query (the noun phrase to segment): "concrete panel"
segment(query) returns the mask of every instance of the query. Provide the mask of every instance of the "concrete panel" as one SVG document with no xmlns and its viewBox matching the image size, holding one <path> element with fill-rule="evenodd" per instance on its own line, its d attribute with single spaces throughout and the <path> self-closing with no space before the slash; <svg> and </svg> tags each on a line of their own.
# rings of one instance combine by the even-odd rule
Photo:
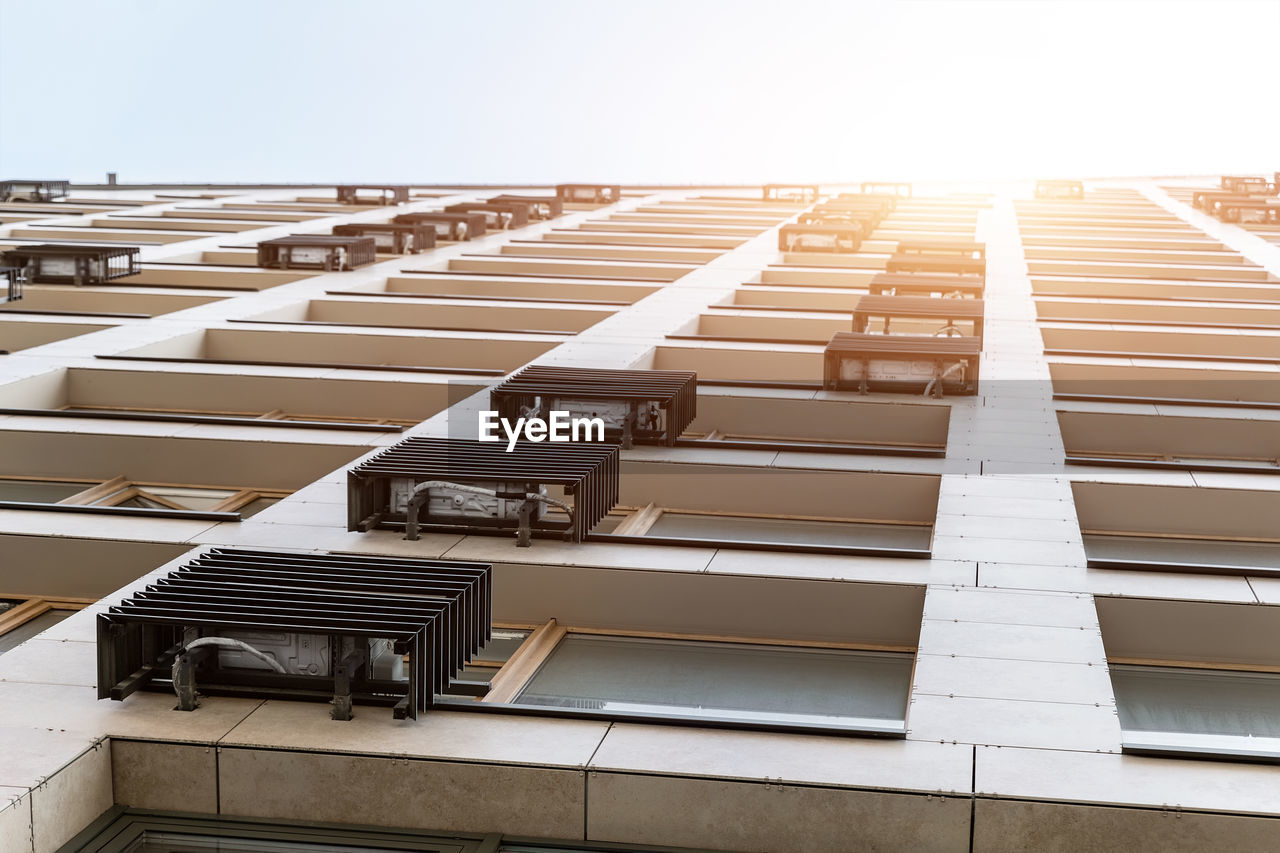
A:
<svg viewBox="0 0 1280 853">
<path fill-rule="evenodd" d="M 591 840 L 732 850 L 744 853 L 847 853 L 854 849 L 868 853 L 956 853 L 969 850 L 970 798 L 896 794 L 856 790 L 625 774 L 592 771 L 588 776 L 589 805 L 586 836 Z"/>
<path fill-rule="evenodd" d="M 110 743 L 113 797 L 116 804 L 142 808 L 213 814 L 218 812 L 217 771 L 217 756 L 212 745 L 190 745 L 113 739 Z"/>
<path fill-rule="evenodd" d="M 232 748 L 221 748 L 219 758 L 220 812 L 230 815 L 470 832 L 501 832 L 505 834 L 561 838 L 581 838 L 584 824 L 585 792 L 583 771 L 371 757 Z"/>
<path fill-rule="evenodd" d="M 100 742 L 69 764 L 59 769 L 32 791 L 31 798 L 34 849 L 35 853 L 52 853 L 113 805 L 110 752 L 106 742 Z"/>
<path fill-rule="evenodd" d="M 31 820 L 31 801 L 28 789 L 13 787 L 0 787 L 0 849 L 10 853 L 33 853 L 33 844 Z"/>
<path fill-rule="evenodd" d="M 1163 853 L 1200 853 L 1209 849 L 1237 853 L 1271 853 L 1280 847 L 1280 819 L 1154 810 L 1106 808 L 1032 802 L 996 801 L 978 798 L 975 808 L 973 849 L 993 853 L 1012 853 L 1032 850 L 1042 853 L 1074 853 L 1085 849 L 1093 853 L 1128 853 L 1139 850 L 1157 850 Z"/>
</svg>

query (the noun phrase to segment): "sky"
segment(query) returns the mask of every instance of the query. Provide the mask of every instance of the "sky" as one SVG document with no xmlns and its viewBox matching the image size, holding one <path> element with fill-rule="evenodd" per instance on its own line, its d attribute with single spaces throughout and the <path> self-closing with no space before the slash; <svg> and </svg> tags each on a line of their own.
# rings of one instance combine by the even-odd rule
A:
<svg viewBox="0 0 1280 853">
<path fill-rule="evenodd" d="M 565 181 L 680 184 L 883 179 L 925 180 L 1266 172 L 1280 170 L 1280 112 L 1274 41 L 1280 26 L 1280 0 L 1073 0 L 811 2 L 807 0 L 523 0 L 180 0 L 0 0 L 0 176 L 100 181 L 112 170 L 125 182 L 281 182 L 548 183 Z"/>
</svg>

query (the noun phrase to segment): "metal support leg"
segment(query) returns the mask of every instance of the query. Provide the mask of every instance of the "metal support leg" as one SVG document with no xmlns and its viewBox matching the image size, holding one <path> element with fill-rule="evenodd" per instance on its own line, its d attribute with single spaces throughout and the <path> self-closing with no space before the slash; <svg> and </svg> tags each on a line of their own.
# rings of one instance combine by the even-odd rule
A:
<svg viewBox="0 0 1280 853">
<path fill-rule="evenodd" d="M 353 705 L 351 691 L 351 676 L 366 660 L 366 649 L 361 645 L 361 641 L 357 639 L 357 647 L 343 658 L 334 668 L 334 695 L 330 715 L 332 720 L 349 721 L 353 718 Z"/>
<path fill-rule="evenodd" d="M 534 501 L 526 500 L 522 504 L 519 510 L 518 515 L 517 547 L 531 547 L 531 519 L 533 511 L 536 505 Z"/>
<path fill-rule="evenodd" d="M 178 698 L 178 704 L 174 710 L 191 712 L 199 706 L 195 681 L 195 659 L 200 653 L 183 651 L 176 656 L 172 670 L 174 688 Z"/>
</svg>

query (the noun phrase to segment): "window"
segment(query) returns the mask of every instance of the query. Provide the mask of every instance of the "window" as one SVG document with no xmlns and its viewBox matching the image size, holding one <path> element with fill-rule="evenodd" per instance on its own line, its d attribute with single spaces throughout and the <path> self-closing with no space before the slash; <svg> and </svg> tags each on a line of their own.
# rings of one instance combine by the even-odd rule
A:
<svg viewBox="0 0 1280 853">
<path fill-rule="evenodd" d="M 241 518 L 247 518 L 271 506 L 288 493 L 283 491 L 233 487 L 200 487 L 181 485 L 136 483 L 121 476 L 104 482 L 77 480 L 14 478 L 0 478 L 0 504 L 26 504 L 110 508 L 144 509 L 156 511 L 234 513 Z"/>
<path fill-rule="evenodd" d="M 554 620 L 529 631 L 498 631 L 485 653 L 491 660 L 474 661 L 467 679 L 489 676 L 490 684 L 482 702 L 514 709 L 537 708 L 622 719 L 747 727 L 816 729 L 893 736 L 903 736 L 915 654 L 909 649 L 882 650 L 797 644 L 761 639 L 657 635 L 557 626 Z"/>
<path fill-rule="evenodd" d="M 1280 673 L 1152 666 L 1112 666 L 1111 675 L 1126 751 L 1153 753 L 1198 753 L 1225 757 L 1280 762 Z"/>
<path fill-rule="evenodd" d="M 90 602 L 86 600 L 15 597 L 0 596 L 0 655 L 10 650 L 47 629 L 52 627 Z"/>
<path fill-rule="evenodd" d="M 663 540 L 678 540 L 682 543 L 748 543 L 764 547 L 770 545 L 802 547 L 808 550 L 850 550 L 928 553 L 931 547 L 932 528 L 924 524 L 858 522 L 830 518 L 719 513 L 710 511 L 667 508 L 651 505 L 641 508 L 616 508 L 594 529 L 593 534 L 650 538 L 657 542 Z"/>
</svg>

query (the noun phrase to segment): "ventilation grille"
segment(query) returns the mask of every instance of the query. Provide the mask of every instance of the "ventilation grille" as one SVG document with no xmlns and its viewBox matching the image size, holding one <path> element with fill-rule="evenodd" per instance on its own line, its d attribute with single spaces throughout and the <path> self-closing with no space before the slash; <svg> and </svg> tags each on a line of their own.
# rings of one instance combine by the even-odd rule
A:
<svg viewBox="0 0 1280 853">
<path fill-rule="evenodd" d="M 91 284 L 135 274 L 140 270 L 139 247 L 121 246 L 41 244 L 21 246 L 3 253 L 3 261 L 7 265 L 28 269 L 27 280 L 31 282 L 54 283 Z"/>
<path fill-rule="evenodd" d="M 373 237 L 362 237 L 322 235 L 291 235 L 259 242 L 257 246 L 257 261 L 259 266 L 266 267 L 343 270 L 376 262 L 376 243 Z"/>
<path fill-rule="evenodd" d="M 552 409 L 575 409 L 574 413 L 590 417 L 591 411 L 577 411 L 576 402 L 616 403 L 620 408 L 616 415 L 629 419 L 631 436 L 638 442 L 672 445 L 696 417 L 697 391 L 697 374 L 690 371 L 625 370 L 595 369 L 532 365 L 491 390 L 490 405 L 502 417 L 512 421 L 532 410 L 545 420 Z M 625 425 L 618 423 L 611 425 L 606 418 L 606 434 L 618 435 Z M 644 407 L 656 409 L 659 417 L 650 412 L 647 417 L 641 417 Z"/>
<path fill-rule="evenodd" d="M 375 528 L 408 529 L 409 538 L 415 537 L 417 524 L 432 528 L 475 533 L 519 530 L 516 511 L 527 495 L 546 491 L 545 486 L 559 486 L 572 504 L 572 513 L 539 512 L 527 523 L 534 532 L 579 542 L 618 502 L 619 446 L 595 443 L 544 443 L 518 442 L 510 453 L 505 441 L 489 443 L 465 439 L 412 437 L 395 445 L 348 470 L 348 530 L 368 531 Z M 456 513 L 433 499 L 422 504 L 411 527 L 407 494 L 419 484 L 436 481 L 496 490 L 496 514 L 487 513 L 489 501 L 478 501 L 473 513 L 464 493 Z"/>
<path fill-rule="evenodd" d="M 98 697 L 122 700 L 140 688 L 176 692 L 183 707 L 183 681 L 174 659 L 185 659 L 195 691 L 205 694 L 334 701 L 336 718 L 348 717 L 351 703 L 393 706 L 395 718 L 416 718 L 449 686 L 451 678 L 490 637 L 492 588 L 490 565 L 405 558 L 295 553 L 214 548 L 97 617 Z M 198 639 L 213 637 L 240 642 L 270 656 L 287 671 L 281 673 L 239 648 L 207 645 L 187 650 Z"/>
</svg>

